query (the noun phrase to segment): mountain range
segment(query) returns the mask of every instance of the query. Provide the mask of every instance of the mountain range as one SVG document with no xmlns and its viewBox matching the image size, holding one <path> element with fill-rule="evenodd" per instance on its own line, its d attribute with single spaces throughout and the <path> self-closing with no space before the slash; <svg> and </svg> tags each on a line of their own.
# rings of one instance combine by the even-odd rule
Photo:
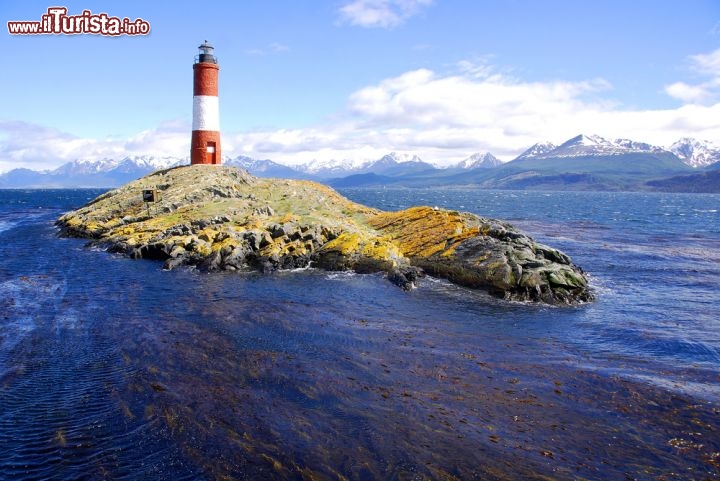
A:
<svg viewBox="0 0 720 481">
<path fill-rule="evenodd" d="M 453 165 L 442 167 L 408 154 L 391 153 L 373 161 L 342 160 L 338 161 L 314 161 L 301 166 L 287 166 L 268 159 L 255 159 L 245 156 L 223 158 L 224 164 L 242 167 L 255 176 L 318 180 L 335 187 L 361 187 L 378 186 L 423 187 L 460 185 L 499 189 L 608 190 L 656 190 L 720 192 L 720 148 L 708 142 L 684 137 L 666 148 L 626 139 L 609 140 L 596 135 L 578 135 L 559 145 L 547 142 L 537 143 L 509 162 L 502 162 L 490 153 L 477 153 Z M 134 180 L 155 170 L 189 164 L 189 158 L 142 156 L 128 156 L 117 159 L 74 160 L 53 170 L 39 171 L 16 169 L 0 175 L 0 188 L 48 188 L 115 187 Z"/>
</svg>

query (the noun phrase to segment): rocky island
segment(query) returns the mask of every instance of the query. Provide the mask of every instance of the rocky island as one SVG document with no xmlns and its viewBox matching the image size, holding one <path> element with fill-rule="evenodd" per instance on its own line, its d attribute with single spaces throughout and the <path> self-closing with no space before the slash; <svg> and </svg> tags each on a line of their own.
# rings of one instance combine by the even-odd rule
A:
<svg viewBox="0 0 720 481">
<path fill-rule="evenodd" d="M 459 285 L 485 290 L 503 299 L 558 304 L 574 304 L 593 300 L 586 276 L 563 252 L 538 243 L 507 223 L 467 213 L 427 207 L 416 207 L 396 212 L 385 212 L 352 202 L 326 186 L 308 181 L 255 178 L 239 168 L 213 165 L 193 165 L 158 171 L 100 196 L 83 207 L 63 215 L 57 222 L 65 235 L 89 238 L 92 244 L 136 258 L 162 260 L 166 269 L 186 265 L 209 271 L 254 269 L 264 271 L 302 267 L 314 267 L 330 270 L 353 270 L 359 273 L 386 272 L 390 281 L 409 290 L 425 274 L 446 279 Z M 153 202 L 144 202 L 144 191 L 152 192 Z"/>
</svg>

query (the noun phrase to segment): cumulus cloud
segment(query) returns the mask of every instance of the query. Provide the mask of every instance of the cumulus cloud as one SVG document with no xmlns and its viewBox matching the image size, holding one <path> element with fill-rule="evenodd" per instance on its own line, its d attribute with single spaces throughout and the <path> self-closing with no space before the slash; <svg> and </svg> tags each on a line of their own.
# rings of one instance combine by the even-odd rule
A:
<svg viewBox="0 0 720 481">
<path fill-rule="evenodd" d="M 704 103 L 717 101 L 720 96 L 720 48 L 712 52 L 693 55 L 689 57 L 690 69 L 703 80 L 695 84 L 689 84 L 685 82 L 676 82 L 665 87 L 665 92 L 672 97 L 688 103 Z"/>
<path fill-rule="evenodd" d="M 708 85 L 703 84 L 697 85 L 691 85 L 684 82 L 676 82 L 665 87 L 665 92 L 672 97 L 687 103 L 701 103 L 707 98 L 711 96 L 711 93 Z"/>
<path fill-rule="evenodd" d="M 0 121 L 0 172 L 22 167 L 38 170 L 49 170 L 69 161 L 81 159 L 119 158 L 128 155 L 148 155 L 188 157 L 190 139 L 189 141 L 190 124 L 184 121 L 174 121 L 164 122 L 156 128 L 143 131 L 128 138 L 108 138 L 102 139 L 82 138 L 58 129 L 20 121 Z"/>
<path fill-rule="evenodd" d="M 520 82 L 497 75 L 479 79 L 475 77 L 461 74 L 440 76 L 426 69 L 420 69 L 360 90 L 350 96 L 349 110 L 367 122 L 377 125 L 393 125 L 399 123 L 420 126 L 447 126 L 464 128 L 488 125 L 527 126 L 528 131 L 536 130 L 531 119 L 536 116 L 555 116 L 578 110 L 581 106 L 588 109 L 593 103 L 580 100 L 584 95 L 608 89 L 610 84 L 601 79 L 579 82 L 556 82 L 540 83 Z"/>
<path fill-rule="evenodd" d="M 476 152 L 489 152 L 504 160 L 510 160 L 534 143 L 541 141 L 562 142 L 580 133 L 600 135 L 609 138 L 627 138 L 666 147 L 683 136 L 720 141 L 720 102 L 695 102 L 705 90 L 679 83 L 668 89 L 688 100 L 679 108 L 630 110 L 612 100 L 613 86 L 602 78 L 573 81 L 530 82 L 501 73 L 485 62 L 466 62 L 445 73 L 422 68 L 402 73 L 359 89 L 348 95 L 345 108 L 332 114 L 331 120 L 300 128 L 269 128 L 238 132 L 223 131 L 223 155 L 247 155 L 257 158 L 267 158 L 290 165 L 330 159 L 374 160 L 391 151 L 418 155 L 425 160 L 442 164 L 459 161 Z M 98 158 L 134 154 L 188 157 L 190 125 L 185 121 L 174 121 L 137 133 L 129 138 L 85 139 L 51 128 L 18 122 L 0 122 L 0 161 L 0 170 L 23 166 L 36 169 L 53 167 L 76 158 Z M 718 52 L 694 57 L 696 71 L 712 73 Z"/>
<path fill-rule="evenodd" d="M 147 154 L 160 156 L 164 155 L 171 156 L 184 157 L 189 155 L 191 125 L 186 120 L 174 120 L 161 123 L 157 128 L 145 130 L 125 140 L 123 144 L 123 151 L 135 154 Z"/>
<path fill-rule="evenodd" d="M 339 12 L 342 21 L 354 25 L 369 28 L 391 28 L 402 24 L 409 18 L 421 12 L 423 8 L 429 6 L 433 0 L 355 0 L 340 7 Z"/>
<path fill-rule="evenodd" d="M 597 134 L 611 138 L 630 138 L 666 147 L 682 136 L 720 140 L 720 104 L 706 106 L 689 104 L 677 109 L 653 110 L 630 110 L 611 100 L 612 85 L 605 80 L 529 82 L 506 76 L 484 66 L 463 62 L 456 71 L 442 74 L 428 69 L 413 70 L 362 88 L 349 95 L 345 111 L 331 124 L 302 129 L 241 133 L 233 135 L 233 145 L 249 155 L 267 157 L 290 164 L 303 163 L 314 159 L 377 158 L 391 150 L 417 154 L 427 160 L 443 163 L 460 160 L 478 151 L 488 151 L 505 160 L 510 160 L 534 143 L 540 141 L 562 142 L 579 133 Z"/>
</svg>

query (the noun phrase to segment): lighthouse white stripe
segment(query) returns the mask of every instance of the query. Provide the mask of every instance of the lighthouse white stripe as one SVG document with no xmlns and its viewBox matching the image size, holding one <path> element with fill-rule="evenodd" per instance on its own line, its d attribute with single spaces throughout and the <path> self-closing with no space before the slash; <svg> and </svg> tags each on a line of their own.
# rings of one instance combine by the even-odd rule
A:
<svg viewBox="0 0 720 481">
<path fill-rule="evenodd" d="M 218 131 L 220 130 L 219 121 L 219 101 L 217 96 L 201 96 L 193 96 L 193 115 L 192 130 Z"/>
</svg>

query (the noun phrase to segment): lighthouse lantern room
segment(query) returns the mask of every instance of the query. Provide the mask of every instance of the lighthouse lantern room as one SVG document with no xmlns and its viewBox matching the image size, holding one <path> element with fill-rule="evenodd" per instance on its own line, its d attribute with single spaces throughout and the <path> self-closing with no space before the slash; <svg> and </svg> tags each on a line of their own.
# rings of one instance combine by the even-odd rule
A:
<svg viewBox="0 0 720 481">
<path fill-rule="evenodd" d="M 221 164 L 218 88 L 218 76 L 219 70 L 217 59 L 214 55 L 214 48 L 206 41 L 198 47 L 199 53 L 193 65 L 193 113 L 191 147 L 191 164 Z"/>
</svg>

